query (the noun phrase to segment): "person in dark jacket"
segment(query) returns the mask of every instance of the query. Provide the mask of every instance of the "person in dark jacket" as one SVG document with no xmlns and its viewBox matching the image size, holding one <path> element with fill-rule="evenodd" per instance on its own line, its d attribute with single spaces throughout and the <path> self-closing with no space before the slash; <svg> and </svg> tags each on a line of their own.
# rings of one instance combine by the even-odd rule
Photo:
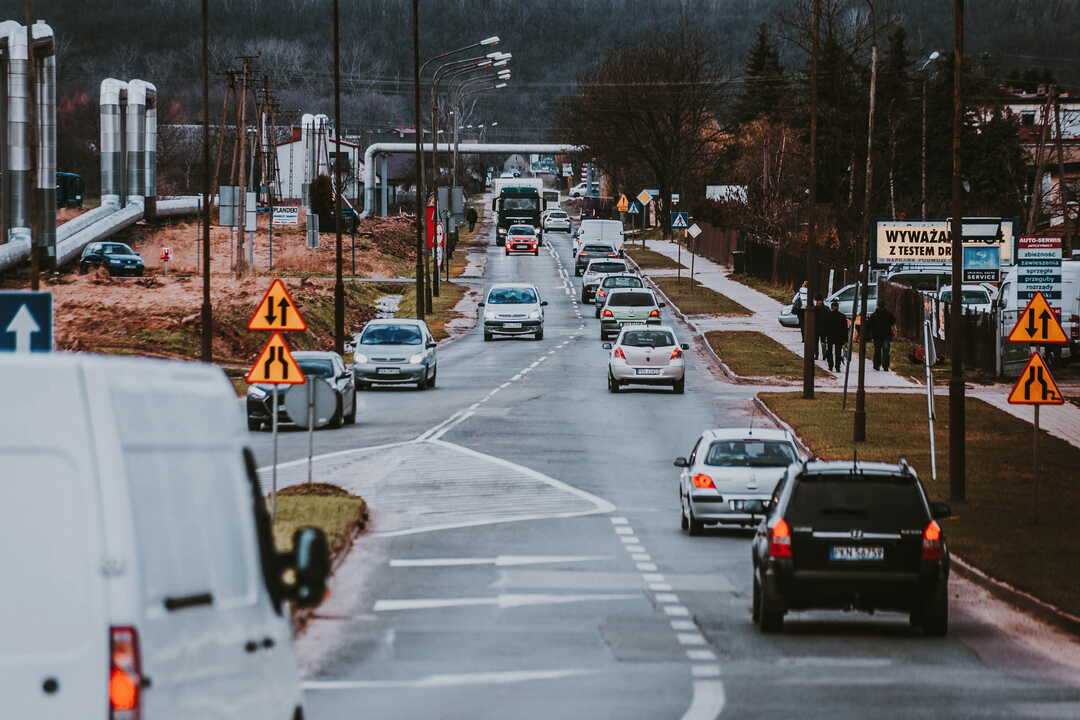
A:
<svg viewBox="0 0 1080 720">
<path fill-rule="evenodd" d="M 839 371 L 843 363 L 843 351 L 847 343 L 848 333 L 848 323 L 847 318 L 839 309 L 839 303 L 834 300 L 831 304 L 827 322 L 828 348 L 826 352 L 826 359 L 830 371 Z"/>
<path fill-rule="evenodd" d="M 879 302 L 875 310 L 868 319 L 870 337 L 873 341 L 874 345 L 873 365 L 875 370 L 889 370 L 890 364 L 891 341 L 894 333 L 895 318 L 883 303 Z"/>
<path fill-rule="evenodd" d="M 476 224 L 478 220 L 478 215 L 476 210 L 473 206 L 469 206 L 466 212 L 466 219 L 468 223 L 470 233 L 474 231 Z"/>
<path fill-rule="evenodd" d="M 813 309 L 814 315 L 814 328 L 815 340 L 814 359 L 817 360 L 821 356 L 828 357 L 828 338 L 829 310 L 824 304 L 821 294 L 815 296 Z"/>
</svg>

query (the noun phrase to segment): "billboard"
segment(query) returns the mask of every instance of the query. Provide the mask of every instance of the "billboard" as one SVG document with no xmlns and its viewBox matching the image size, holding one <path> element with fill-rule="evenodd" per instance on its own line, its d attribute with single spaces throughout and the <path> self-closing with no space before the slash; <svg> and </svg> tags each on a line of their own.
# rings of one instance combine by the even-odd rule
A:
<svg viewBox="0 0 1080 720">
<path fill-rule="evenodd" d="M 880 264 L 913 263 L 942 264 L 951 262 L 951 223 L 947 220 L 912 221 L 900 220 L 883 220 L 876 223 L 874 248 L 875 252 L 875 262 Z M 1000 220 L 1000 234 L 996 233 L 997 219 L 963 218 L 964 247 L 998 247 L 1000 264 L 1006 266 L 1014 264 L 1015 246 L 1014 222 L 1010 220 Z M 992 228 L 991 234 L 987 234 L 986 228 Z"/>
</svg>

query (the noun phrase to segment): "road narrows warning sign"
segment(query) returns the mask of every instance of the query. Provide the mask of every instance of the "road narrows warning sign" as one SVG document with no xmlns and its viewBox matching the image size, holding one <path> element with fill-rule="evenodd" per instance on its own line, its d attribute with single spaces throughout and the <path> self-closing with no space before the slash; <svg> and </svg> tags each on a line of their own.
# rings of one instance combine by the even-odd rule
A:
<svg viewBox="0 0 1080 720">
<path fill-rule="evenodd" d="M 1050 405 L 1060 405 L 1065 403 L 1060 391 L 1049 370 L 1040 354 L 1036 352 L 1032 354 L 1027 364 L 1019 377 L 1008 398 L 1009 404 Z"/>
<path fill-rule="evenodd" d="M 275 279 L 250 318 L 247 326 L 248 330 L 279 332 L 304 331 L 308 329 L 306 324 L 295 303 L 281 279 Z"/>
<path fill-rule="evenodd" d="M 1068 339 L 1055 313 L 1042 293 L 1038 291 L 1018 316 L 1017 322 L 1008 337 L 1008 342 L 1036 345 L 1061 344 L 1068 344 Z"/>
<path fill-rule="evenodd" d="M 279 333 L 274 333 L 260 352 L 246 377 L 247 383 L 282 384 L 297 385 L 304 384 L 306 380 L 305 376 L 286 345 L 283 335 Z"/>
</svg>

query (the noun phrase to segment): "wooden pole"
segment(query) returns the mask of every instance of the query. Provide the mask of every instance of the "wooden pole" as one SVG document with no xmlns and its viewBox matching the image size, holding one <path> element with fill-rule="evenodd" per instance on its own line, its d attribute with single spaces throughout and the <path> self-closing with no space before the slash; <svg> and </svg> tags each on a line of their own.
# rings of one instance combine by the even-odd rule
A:
<svg viewBox="0 0 1080 720">
<path fill-rule="evenodd" d="M 810 209 L 807 238 L 807 253 L 806 278 L 808 283 L 806 304 L 803 317 L 803 398 L 812 400 L 815 395 L 815 373 L 816 337 L 814 299 L 817 287 L 816 232 L 816 212 L 818 201 L 817 146 L 818 124 L 818 63 L 821 8 L 821 0 L 813 0 L 812 13 L 811 49 L 810 138 L 809 174 L 810 190 Z"/>
<path fill-rule="evenodd" d="M 862 249 L 861 319 L 859 343 L 860 351 L 853 430 L 853 441 L 861 442 L 866 440 L 866 397 L 865 386 L 867 335 L 868 324 L 866 311 L 868 300 L 871 224 L 870 217 L 873 180 L 873 141 L 875 118 L 877 67 L 877 54 L 876 31 L 873 26 L 874 16 L 871 9 L 871 32 L 875 34 L 871 52 L 871 69 L 866 167 L 863 214 L 864 238 Z"/>
<path fill-rule="evenodd" d="M 965 385 L 963 369 L 964 322 L 962 302 L 951 302 L 949 332 L 951 371 L 949 387 L 950 412 L 949 421 L 949 434 L 950 498 L 960 503 L 966 499 L 966 448 Z M 952 283 L 954 288 L 960 287 L 962 275 L 962 238 L 963 192 L 961 180 L 962 80 L 962 72 L 964 45 L 964 0 L 954 0 L 954 53 L 952 167 L 951 190 L 952 197 L 951 250 Z M 960 297 L 955 289 L 954 296 Z"/>
</svg>

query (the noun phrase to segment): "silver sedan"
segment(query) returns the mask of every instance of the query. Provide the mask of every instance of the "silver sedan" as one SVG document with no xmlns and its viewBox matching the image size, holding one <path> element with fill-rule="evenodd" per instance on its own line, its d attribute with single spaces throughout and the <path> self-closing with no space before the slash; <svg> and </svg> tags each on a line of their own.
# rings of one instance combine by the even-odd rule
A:
<svg viewBox="0 0 1080 720">
<path fill-rule="evenodd" d="M 404 384 L 415 383 L 420 390 L 435 388 L 437 376 L 437 344 L 423 320 L 386 318 L 371 320 L 355 339 L 353 359 L 353 371 L 357 390 L 365 390 L 375 385 Z"/>
</svg>

